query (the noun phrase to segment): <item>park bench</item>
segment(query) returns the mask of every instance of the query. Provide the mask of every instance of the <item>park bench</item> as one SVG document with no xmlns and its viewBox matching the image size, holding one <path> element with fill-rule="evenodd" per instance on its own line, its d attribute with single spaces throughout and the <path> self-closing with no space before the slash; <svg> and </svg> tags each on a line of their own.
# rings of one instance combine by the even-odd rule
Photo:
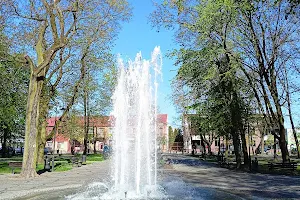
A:
<svg viewBox="0 0 300 200">
<path fill-rule="evenodd" d="M 270 171 L 274 169 L 282 169 L 295 170 L 297 167 L 297 163 L 295 162 L 290 162 L 286 163 L 268 163 L 268 167 Z"/>
<path fill-rule="evenodd" d="M 8 164 L 10 169 L 11 167 L 12 170 L 12 174 L 14 174 L 15 167 L 16 168 L 22 168 L 22 161 L 16 161 L 12 162 L 9 162 Z"/>
</svg>

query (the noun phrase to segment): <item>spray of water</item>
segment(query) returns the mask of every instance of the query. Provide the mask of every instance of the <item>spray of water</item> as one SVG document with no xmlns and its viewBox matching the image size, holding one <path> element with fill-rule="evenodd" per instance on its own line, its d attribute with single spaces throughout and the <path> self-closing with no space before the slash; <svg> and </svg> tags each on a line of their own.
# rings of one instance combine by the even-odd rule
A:
<svg viewBox="0 0 300 200">
<path fill-rule="evenodd" d="M 114 116 L 113 149 L 113 172 L 114 190 L 123 194 L 128 191 L 134 191 L 133 193 L 138 196 L 144 194 L 149 187 L 155 187 L 157 184 L 157 127 L 156 123 L 157 109 L 157 99 L 158 77 L 161 73 L 162 60 L 159 46 L 155 47 L 150 61 L 142 59 L 141 53 L 138 53 L 134 61 L 129 61 L 127 65 L 119 58 L 118 62 L 119 68 L 119 76 L 117 85 L 113 96 L 114 108 L 112 115 Z"/>
<path fill-rule="evenodd" d="M 76 194 L 68 196 L 67 199 L 107 199 L 164 199 L 165 197 L 163 188 L 157 184 L 157 151 L 158 147 L 157 140 L 157 94 L 159 78 L 161 74 L 162 61 L 160 47 L 155 47 L 150 60 L 143 60 L 141 53 L 137 54 L 135 60 L 126 63 L 120 58 L 118 59 L 119 73 L 118 81 L 112 98 L 113 102 L 113 111 L 111 114 L 113 117 L 114 128 L 112 136 L 113 142 L 111 146 L 113 154 L 111 162 L 112 171 L 111 180 L 108 184 L 98 183 L 98 182 L 90 184 L 86 191 Z"/>
</svg>

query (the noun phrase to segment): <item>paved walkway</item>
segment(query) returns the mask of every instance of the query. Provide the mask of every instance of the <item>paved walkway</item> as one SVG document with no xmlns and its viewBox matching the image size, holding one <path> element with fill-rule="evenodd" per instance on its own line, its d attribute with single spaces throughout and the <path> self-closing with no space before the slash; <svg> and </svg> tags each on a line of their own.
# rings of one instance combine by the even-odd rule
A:
<svg viewBox="0 0 300 200">
<path fill-rule="evenodd" d="M 173 164 L 165 169 L 159 171 L 163 180 L 162 186 L 166 189 L 169 186 L 172 195 L 177 196 L 176 192 L 184 192 L 189 193 L 193 191 L 188 189 L 193 186 L 197 193 L 193 194 L 191 199 L 240 199 L 235 197 L 241 197 L 245 199 L 300 199 L 300 177 L 296 177 L 277 175 L 256 174 L 243 172 L 239 172 L 217 167 L 215 164 L 202 161 L 196 158 L 180 155 L 165 155 L 164 158 L 170 158 Z M 100 182 L 109 177 L 109 161 L 103 161 L 80 167 L 69 171 L 63 172 L 45 173 L 35 178 L 29 179 L 24 179 L 16 175 L 9 174 L 5 175 L 0 175 L 0 199 L 29 199 L 41 199 L 39 194 L 44 194 L 43 199 L 59 199 L 53 197 L 52 194 L 57 197 L 57 193 L 61 192 L 65 195 L 68 190 L 75 191 L 91 182 Z M 185 183 L 189 183 L 188 187 Z M 173 181 L 177 178 L 178 181 Z M 180 183 L 180 180 L 185 181 Z M 230 196 L 233 193 L 234 197 Z"/>
<path fill-rule="evenodd" d="M 217 167 L 214 163 L 205 162 L 193 157 L 178 155 L 165 155 L 166 158 L 171 158 L 173 170 L 169 170 L 167 174 L 183 179 L 185 182 L 190 183 L 197 187 L 204 188 L 211 188 L 225 191 L 242 197 L 248 199 L 276 199 L 280 198 L 289 199 L 300 199 L 300 177 L 298 176 L 273 175 L 235 171 Z"/>
<path fill-rule="evenodd" d="M 29 179 L 20 178 L 19 175 L 15 175 L 11 174 L 0 175 L 0 199 L 13 199 L 21 197 L 28 195 L 34 195 L 32 194 L 58 190 L 64 190 L 74 188 L 78 188 L 84 185 L 93 181 L 100 181 L 108 177 L 110 167 L 109 166 L 109 161 L 103 161 L 101 162 L 97 162 L 70 170 L 71 171 L 59 172 L 47 172 L 42 174 L 35 178 Z"/>
</svg>

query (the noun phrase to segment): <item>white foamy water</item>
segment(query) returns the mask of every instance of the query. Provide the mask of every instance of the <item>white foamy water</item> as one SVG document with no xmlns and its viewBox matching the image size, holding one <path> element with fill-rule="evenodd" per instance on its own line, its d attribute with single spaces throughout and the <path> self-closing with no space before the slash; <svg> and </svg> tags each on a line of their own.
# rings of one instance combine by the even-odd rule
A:
<svg viewBox="0 0 300 200">
<path fill-rule="evenodd" d="M 126 64 L 119 58 L 118 64 L 120 72 L 117 85 L 113 96 L 114 106 L 113 115 L 115 119 L 113 138 L 113 158 L 114 162 L 113 167 L 113 180 L 114 184 L 113 189 L 117 192 L 126 193 L 136 196 L 142 195 L 146 192 L 147 188 L 151 188 L 156 187 L 157 183 L 157 141 L 156 143 L 157 133 L 156 119 L 157 113 L 157 91 L 158 83 L 157 78 L 161 71 L 161 55 L 159 47 L 155 47 L 152 56 L 151 61 L 143 59 L 141 53 L 138 53 L 134 61 L 130 61 Z"/>
<path fill-rule="evenodd" d="M 157 123 L 157 100 L 158 80 L 161 75 L 162 60 L 161 56 L 160 47 L 155 47 L 150 60 L 143 59 L 141 53 L 137 54 L 135 60 L 126 62 L 126 63 L 120 58 L 118 59 L 119 73 L 118 82 L 112 98 L 113 102 L 113 111 L 112 113 L 114 125 L 112 150 L 113 154 L 112 159 L 112 172 L 110 186 L 100 183 L 94 183 L 90 185 L 84 193 L 68 196 L 69 199 L 143 199 L 151 198 L 154 199 L 160 199 L 164 198 L 163 191 L 157 184 Z M 99 192 L 95 196 L 95 190 Z"/>
</svg>

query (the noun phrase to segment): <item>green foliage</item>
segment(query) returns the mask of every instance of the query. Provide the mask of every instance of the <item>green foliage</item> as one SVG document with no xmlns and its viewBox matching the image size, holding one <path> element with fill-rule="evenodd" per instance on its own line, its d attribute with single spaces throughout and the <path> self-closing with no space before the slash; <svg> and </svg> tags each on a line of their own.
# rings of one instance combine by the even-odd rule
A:
<svg viewBox="0 0 300 200">
<path fill-rule="evenodd" d="M 175 141 L 175 139 L 178 133 L 176 132 L 178 132 L 177 129 L 174 129 L 174 132 L 173 129 L 170 125 L 168 128 L 169 140 L 169 146 L 173 146 L 172 145 Z"/>
<path fill-rule="evenodd" d="M 239 2 L 232 0 L 207 0 L 199 2 L 164 1 L 162 5 L 157 5 L 157 9 L 153 14 L 151 18 L 153 23 L 160 24 L 167 24 L 171 23 L 178 28 L 176 38 L 178 42 L 182 44 L 182 48 L 173 51 L 169 56 L 177 58 L 176 64 L 179 68 L 178 73 L 174 81 L 175 89 L 180 85 L 187 90 L 182 96 L 181 100 L 176 98 L 175 104 L 184 106 L 185 113 L 196 113 L 190 118 L 196 131 L 200 133 L 215 132 L 219 135 L 228 135 L 233 128 L 243 130 L 243 124 L 251 113 L 252 109 L 249 105 L 253 96 L 251 91 L 240 68 L 242 66 L 238 58 L 239 54 L 234 48 L 234 39 L 232 34 L 238 23 L 238 18 L 241 10 L 251 9 L 251 5 L 246 1 Z M 189 13 L 189 17 L 185 17 L 179 13 Z M 162 17 L 167 20 L 161 20 L 157 16 Z M 181 10 L 177 14 L 173 10 Z M 187 104 L 181 102 L 183 101 L 189 102 Z"/>
<path fill-rule="evenodd" d="M 5 129 L 9 131 L 9 138 L 13 137 L 17 137 L 21 134 L 24 129 L 25 119 L 26 106 L 28 82 L 29 76 L 29 72 L 26 68 L 16 61 L 14 56 L 9 53 L 8 44 L 4 43 L 5 37 L 0 34 L 0 100 L 0 133 Z"/>
</svg>

